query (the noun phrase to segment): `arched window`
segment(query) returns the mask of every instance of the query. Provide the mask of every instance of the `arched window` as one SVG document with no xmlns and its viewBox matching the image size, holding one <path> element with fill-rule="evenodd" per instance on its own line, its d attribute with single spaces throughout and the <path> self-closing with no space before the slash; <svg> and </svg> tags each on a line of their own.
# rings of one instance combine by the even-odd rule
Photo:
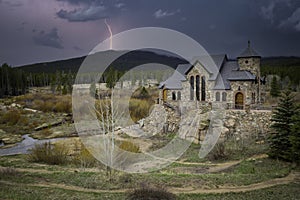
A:
<svg viewBox="0 0 300 200">
<path fill-rule="evenodd" d="M 222 92 L 222 101 L 227 101 L 227 93 L 226 92 Z"/>
<path fill-rule="evenodd" d="M 173 90 L 172 95 L 172 100 L 174 100 L 175 102 L 176 98 L 176 94 Z"/>
<path fill-rule="evenodd" d="M 177 100 L 181 100 L 181 92 L 179 90 L 177 93 Z"/>
<path fill-rule="evenodd" d="M 194 76 L 191 76 L 190 79 L 190 100 L 194 100 Z"/>
<path fill-rule="evenodd" d="M 197 101 L 200 101 L 200 77 L 198 74 L 196 77 L 196 97 Z"/>
<path fill-rule="evenodd" d="M 252 94 L 252 103 L 255 103 L 256 96 L 254 91 Z"/>
<path fill-rule="evenodd" d="M 220 101 L 220 92 L 216 92 L 216 101 Z"/>
<path fill-rule="evenodd" d="M 206 81 L 204 76 L 202 76 L 201 79 L 201 101 L 205 101 L 206 99 L 206 90 L 205 92 L 206 88 Z"/>
</svg>

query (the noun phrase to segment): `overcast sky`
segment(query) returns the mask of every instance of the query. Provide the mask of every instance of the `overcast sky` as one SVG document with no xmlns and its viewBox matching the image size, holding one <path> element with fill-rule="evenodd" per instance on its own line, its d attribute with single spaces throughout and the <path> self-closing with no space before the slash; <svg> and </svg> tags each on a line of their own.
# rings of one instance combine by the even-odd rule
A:
<svg viewBox="0 0 300 200">
<path fill-rule="evenodd" d="M 109 34 L 104 22 L 105 17 L 110 25 L 114 34 L 128 29 L 151 26 L 169 28 L 182 32 L 196 40 L 211 54 L 225 53 L 231 58 L 235 58 L 247 45 L 247 40 L 251 40 L 252 46 L 263 56 L 300 56 L 300 0 L 294 0 L 173 0 L 41 0 L 0 0 L 0 64 L 6 62 L 11 65 L 16 66 L 24 64 L 68 58 L 87 54 L 99 43 L 107 38 Z"/>
</svg>

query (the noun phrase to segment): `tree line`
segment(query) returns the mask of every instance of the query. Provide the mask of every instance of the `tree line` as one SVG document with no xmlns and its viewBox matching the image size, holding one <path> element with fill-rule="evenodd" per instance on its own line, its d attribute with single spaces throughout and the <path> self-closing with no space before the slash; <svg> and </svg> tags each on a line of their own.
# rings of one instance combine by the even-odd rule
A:
<svg viewBox="0 0 300 200">
<path fill-rule="evenodd" d="M 23 94 L 25 94 L 27 90 L 28 86 L 27 82 L 27 78 L 24 72 L 21 70 L 10 67 L 9 65 L 5 63 L 0 68 L 0 97 L 9 96 L 15 96 Z"/>
<path fill-rule="evenodd" d="M 30 87 L 43 87 L 50 86 L 52 92 L 58 94 L 67 94 L 72 92 L 72 87 L 75 78 L 75 74 L 71 72 L 66 73 L 63 71 L 58 71 L 55 73 L 33 73 L 25 72 L 21 69 L 12 67 L 5 63 L 0 68 L 0 98 L 10 96 L 16 96 L 21 95 L 26 93 Z"/>
</svg>

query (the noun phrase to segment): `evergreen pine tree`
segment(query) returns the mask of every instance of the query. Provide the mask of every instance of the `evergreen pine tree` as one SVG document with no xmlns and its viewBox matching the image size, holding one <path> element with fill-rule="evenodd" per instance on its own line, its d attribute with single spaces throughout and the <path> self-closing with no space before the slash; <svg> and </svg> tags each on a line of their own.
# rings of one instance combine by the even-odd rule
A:
<svg viewBox="0 0 300 200">
<path fill-rule="evenodd" d="M 287 90 L 282 93 L 280 100 L 277 107 L 273 113 L 272 119 L 270 120 L 274 123 L 272 123 L 271 128 L 275 131 L 270 135 L 269 139 L 270 147 L 269 156 L 275 158 L 277 158 L 285 160 L 292 160 L 290 159 L 291 151 L 291 145 L 290 138 L 292 130 L 292 117 L 295 115 L 296 111 L 296 107 L 293 101 L 293 95 L 292 95 L 290 90 Z"/>
<path fill-rule="evenodd" d="M 114 88 L 117 81 L 117 73 L 114 69 L 113 67 L 110 67 L 106 75 L 106 87 L 111 89 Z"/>
<path fill-rule="evenodd" d="M 146 99 L 150 97 L 149 93 L 148 92 L 145 87 L 142 87 L 140 94 L 140 98 L 142 99 Z"/>
<path fill-rule="evenodd" d="M 65 82 L 62 88 L 62 94 L 65 95 L 68 93 L 67 86 Z"/>
<path fill-rule="evenodd" d="M 279 86 L 276 76 L 273 76 L 273 78 L 271 84 L 271 88 L 270 93 L 272 97 L 278 97 L 280 94 Z"/>
<path fill-rule="evenodd" d="M 54 94 L 56 90 L 56 86 L 55 83 L 56 83 L 55 76 L 52 76 L 50 84 L 50 88 L 53 94 Z"/>
<path fill-rule="evenodd" d="M 299 106 L 296 108 L 298 108 L 293 117 L 292 116 L 292 121 L 293 125 L 292 126 L 292 130 L 290 139 L 291 145 L 291 159 L 295 162 L 299 164 L 300 164 L 300 115 Z"/>
</svg>

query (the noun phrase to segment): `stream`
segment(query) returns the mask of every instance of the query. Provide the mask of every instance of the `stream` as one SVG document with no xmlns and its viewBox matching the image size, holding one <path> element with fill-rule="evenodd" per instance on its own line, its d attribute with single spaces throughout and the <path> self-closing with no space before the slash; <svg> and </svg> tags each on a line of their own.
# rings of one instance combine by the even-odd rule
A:
<svg viewBox="0 0 300 200">
<path fill-rule="evenodd" d="M 12 147 L 8 148 L 1 148 L 0 151 L 0 156 L 14 155 L 19 154 L 27 154 L 29 149 L 31 149 L 37 144 L 42 144 L 48 142 L 53 142 L 65 139 L 67 138 L 62 138 L 44 139 L 42 140 L 34 139 L 27 134 L 22 136 L 23 139 L 22 142 L 16 143 L 16 145 Z M 0 146 L 4 146 L 4 144 L 0 142 Z"/>
</svg>

